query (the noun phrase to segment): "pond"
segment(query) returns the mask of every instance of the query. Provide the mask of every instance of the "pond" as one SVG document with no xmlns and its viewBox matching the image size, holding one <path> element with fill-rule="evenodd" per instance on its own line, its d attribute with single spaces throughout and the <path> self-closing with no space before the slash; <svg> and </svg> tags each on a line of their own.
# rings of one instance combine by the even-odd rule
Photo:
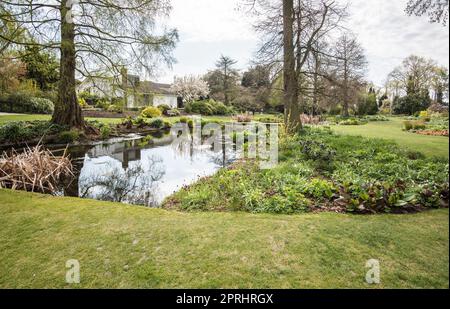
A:
<svg viewBox="0 0 450 309">
<path fill-rule="evenodd" d="M 225 149 L 230 147 L 217 147 L 195 146 L 191 141 L 180 144 L 173 144 L 175 136 L 168 134 L 156 136 L 142 136 L 132 135 L 122 138 L 112 139 L 95 145 L 69 148 L 69 152 L 76 168 L 76 175 L 59 194 L 67 196 L 71 196 L 155 207 L 161 205 L 165 198 L 184 187 L 193 183 L 203 177 L 212 175 L 221 168 L 230 165 L 235 159 L 235 153 Z"/>
</svg>

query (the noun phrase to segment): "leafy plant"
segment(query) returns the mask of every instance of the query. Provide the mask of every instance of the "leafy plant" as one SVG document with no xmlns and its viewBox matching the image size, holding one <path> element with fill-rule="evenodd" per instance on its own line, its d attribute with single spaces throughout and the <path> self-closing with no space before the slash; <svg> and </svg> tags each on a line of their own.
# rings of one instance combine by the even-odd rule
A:
<svg viewBox="0 0 450 309">
<path fill-rule="evenodd" d="M 141 117 L 146 118 L 153 118 L 160 117 L 162 116 L 162 112 L 157 108 L 152 106 L 150 106 L 146 108 L 141 112 Z"/>
<path fill-rule="evenodd" d="M 80 138 L 80 132 L 77 130 L 72 130 L 68 131 L 64 131 L 60 132 L 58 138 L 59 142 L 66 144 L 68 144 L 72 143 L 76 141 Z"/>
</svg>

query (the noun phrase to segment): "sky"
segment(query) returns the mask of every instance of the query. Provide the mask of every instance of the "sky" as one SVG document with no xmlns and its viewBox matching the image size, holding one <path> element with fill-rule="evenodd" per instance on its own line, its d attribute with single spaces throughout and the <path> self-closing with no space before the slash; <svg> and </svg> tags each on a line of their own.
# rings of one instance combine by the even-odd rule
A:
<svg viewBox="0 0 450 309">
<path fill-rule="evenodd" d="M 173 10 L 167 23 L 171 27 L 179 29 L 180 40 L 174 53 L 177 62 L 172 69 L 165 68 L 157 79 L 161 82 L 173 83 L 174 76 L 195 75 L 202 75 L 214 68 L 215 63 L 222 54 L 233 58 L 238 61 L 236 67 L 244 71 L 249 65 L 258 44 L 258 36 L 253 32 L 250 19 L 236 9 L 241 0 L 172 0 Z M 350 0 L 349 5 L 350 16 L 345 26 L 356 34 L 360 43 L 364 47 L 369 63 L 367 78 L 378 86 L 382 86 L 387 74 L 405 58 L 412 54 L 434 59 L 442 65 L 449 66 L 449 27 L 438 24 L 429 24 L 427 16 L 419 17 L 410 17 L 405 14 L 404 10 L 407 0 Z M 337 0 L 344 3 L 349 2 L 344 0 Z"/>
</svg>

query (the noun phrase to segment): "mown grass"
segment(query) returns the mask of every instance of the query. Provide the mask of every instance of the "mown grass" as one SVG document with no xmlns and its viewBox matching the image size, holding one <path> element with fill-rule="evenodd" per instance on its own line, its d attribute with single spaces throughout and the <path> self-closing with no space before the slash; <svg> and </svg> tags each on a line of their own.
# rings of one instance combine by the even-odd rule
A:
<svg viewBox="0 0 450 309">
<path fill-rule="evenodd" d="M 444 157 L 449 158 L 449 137 L 431 136 L 426 136 L 403 131 L 403 123 L 404 119 L 391 117 L 389 122 L 370 122 L 366 125 L 354 126 L 333 126 L 333 130 L 338 133 L 364 137 L 389 139 L 398 143 L 398 145 L 402 146 L 414 151 L 419 151 L 428 156 Z"/>
<path fill-rule="evenodd" d="M 241 213 L 183 213 L 71 198 L 60 198 L 0 189 L 0 288 L 7 288 L 267 288 L 449 288 L 449 210 L 436 210 L 413 215 L 393 215 L 359 216 L 328 213 L 290 216 L 256 215 Z M 78 259 L 81 266 L 81 284 L 70 286 L 65 283 L 65 262 L 70 259 Z M 381 285 L 372 286 L 365 283 L 366 263 L 370 259 L 379 259 L 381 266 Z"/>
<path fill-rule="evenodd" d="M 43 121 L 52 119 L 50 115 L 46 115 L 26 114 L 21 114 L 19 115 L 0 115 L 0 125 L 2 125 L 9 122 L 18 121 L 32 121 L 41 120 Z M 88 120 L 96 120 L 102 122 L 106 124 L 115 124 L 120 123 L 121 119 L 111 118 L 85 118 Z"/>
<path fill-rule="evenodd" d="M 5 114 L 0 114 L 0 125 L 4 124 L 8 122 L 17 121 L 23 121 L 46 120 L 50 120 L 51 116 L 49 115 L 24 114 L 17 115 L 13 114 L 9 115 Z M 233 116 L 202 116 L 203 119 L 208 121 L 227 122 L 232 121 Z M 96 120 L 108 124 L 115 124 L 119 123 L 124 119 L 116 118 L 89 118 L 88 116 L 87 120 Z M 166 120 L 168 120 L 173 123 L 174 123 L 179 121 L 181 117 L 162 117 Z M 258 118 L 273 117 L 273 115 L 263 114 L 259 114 L 254 117 Z"/>
</svg>

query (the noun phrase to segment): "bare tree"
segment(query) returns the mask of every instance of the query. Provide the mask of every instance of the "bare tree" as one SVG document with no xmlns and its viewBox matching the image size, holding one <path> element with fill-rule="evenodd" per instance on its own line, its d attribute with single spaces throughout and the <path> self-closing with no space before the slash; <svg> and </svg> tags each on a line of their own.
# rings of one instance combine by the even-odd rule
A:
<svg viewBox="0 0 450 309">
<path fill-rule="evenodd" d="M 413 93 L 418 93 L 422 91 L 430 89 L 432 78 L 435 71 L 436 65 L 435 61 L 414 55 L 412 55 L 403 60 L 401 65 L 397 67 L 390 73 L 388 78 L 391 82 L 395 82 L 405 94 L 408 90 Z"/>
<path fill-rule="evenodd" d="M 351 100 L 351 92 L 356 89 L 360 88 L 363 77 L 367 68 L 367 61 L 362 47 L 358 42 L 355 36 L 350 33 L 345 33 L 337 41 L 334 48 L 335 70 L 335 74 L 337 78 L 337 82 L 342 91 L 343 114 L 347 117 L 349 116 L 349 104 Z"/>
<path fill-rule="evenodd" d="M 60 78 L 57 101 L 55 105 L 55 111 L 52 118 L 52 122 L 79 128 L 86 128 L 76 96 L 76 72 L 81 76 L 93 76 L 98 74 L 92 72 L 112 72 L 115 76 L 119 76 L 120 68 L 124 66 L 130 66 L 140 71 L 144 70 L 148 73 L 152 73 L 158 63 L 162 61 L 170 65 L 173 61 L 171 54 L 178 37 L 176 30 L 169 30 L 165 29 L 159 34 L 155 34 L 155 21 L 156 17 L 168 14 L 171 5 L 168 0 L 31 0 L 2 0 L 3 5 L 8 14 L 0 14 L 0 20 L 4 23 L 15 21 L 27 30 L 36 41 L 35 43 L 24 43 L 5 35 L 0 32 L 0 38 L 13 44 L 31 44 L 36 45 L 43 49 L 53 49 L 59 52 L 60 60 Z"/>
<path fill-rule="evenodd" d="M 255 29 L 261 36 L 262 43 L 257 53 L 257 61 L 269 66 L 274 71 L 273 76 L 277 77 L 279 73 L 283 70 L 284 80 L 285 120 L 287 129 L 291 131 L 301 127 L 300 114 L 304 111 L 305 97 L 304 85 L 306 76 L 315 74 L 309 71 L 307 65 L 318 41 L 325 39 L 332 31 L 339 27 L 340 23 L 346 16 L 346 7 L 338 4 L 334 1 L 324 0 L 298 0 L 292 1 L 262 0 L 248 0 L 246 3 L 251 9 L 256 18 Z M 318 49 L 316 53 L 322 53 Z"/>
<path fill-rule="evenodd" d="M 417 16 L 421 16 L 425 14 L 429 15 L 430 22 L 435 23 L 441 23 L 445 26 L 447 22 L 448 18 L 449 10 L 449 0 L 409 0 L 407 4 L 406 11 L 409 16 L 413 15 Z"/>
</svg>

